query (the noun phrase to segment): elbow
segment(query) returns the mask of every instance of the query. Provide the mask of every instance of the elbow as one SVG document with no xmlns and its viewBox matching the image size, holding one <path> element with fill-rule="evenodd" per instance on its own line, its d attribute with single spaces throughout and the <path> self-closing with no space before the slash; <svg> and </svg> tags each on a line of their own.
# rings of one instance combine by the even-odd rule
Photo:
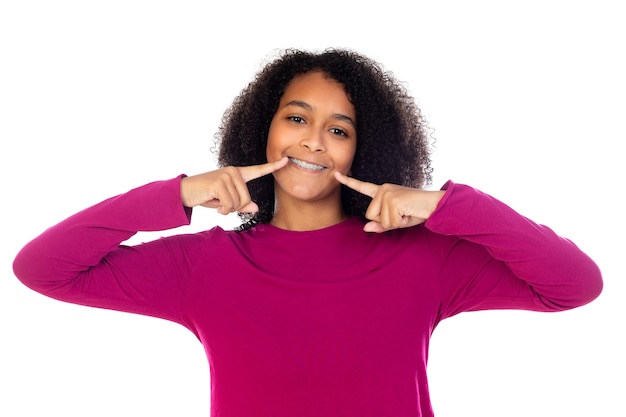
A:
<svg viewBox="0 0 626 417">
<path fill-rule="evenodd" d="M 32 261 L 30 261 L 25 253 L 25 248 L 18 253 L 13 262 L 12 266 L 14 275 L 16 276 L 18 280 L 28 287 L 32 289 L 35 285 L 36 281 L 34 278 L 32 268 Z"/>
<path fill-rule="evenodd" d="M 593 301 L 599 297 L 603 290 L 604 284 L 601 271 L 595 263 L 593 270 L 588 273 L 587 276 L 585 288 L 586 288 L 585 295 L 582 305 L 587 304 Z"/>
<path fill-rule="evenodd" d="M 590 259 L 588 261 L 584 266 L 579 266 L 577 283 L 578 303 L 574 307 L 585 305 L 593 301 L 599 297 L 603 290 L 604 283 L 601 271 L 597 264 Z"/>
<path fill-rule="evenodd" d="M 571 288 L 569 297 L 558 304 L 561 310 L 567 310 L 583 306 L 590 303 L 598 298 L 602 292 L 604 284 L 601 272 L 594 262 L 589 269 L 588 267 L 583 273 L 578 274 L 578 278 Z"/>
<path fill-rule="evenodd" d="M 43 272 L 40 267 L 42 263 L 34 252 L 34 249 L 28 245 L 18 253 L 13 262 L 12 266 L 14 274 L 20 282 L 30 289 L 40 293 L 45 292 L 46 287 L 50 281 Z"/>
<path fill-rule="evenodd" d="M 570 308 L 580 307 L 590 303 L 595 300 L 601 295 L 604 285 L 602 273 L 597 263 L 588 256 L 586 255 L 577 258 L 571 257 L 569 263 L 565 265 L 562 271 L 564 277 L 568 277 L 566 286 L 570 288 L 570 296 L 566 298 L 569 300 L 566 305 Z"/>
<path fill-rule="evenodd" d="M 533 288 L 537 302 L 537 308 L 541 311 L 565 311 L 580 307 L 590 303 L 599 297 L 603 290 L 603 280 L 601 272 L 595 263 L 591 262 L 583 267 L 572 269 L 566 274 L 560 274 L 562 279 L 547 287 L 543 287 L 540 291 L 538 287 Z"/>
</svg>

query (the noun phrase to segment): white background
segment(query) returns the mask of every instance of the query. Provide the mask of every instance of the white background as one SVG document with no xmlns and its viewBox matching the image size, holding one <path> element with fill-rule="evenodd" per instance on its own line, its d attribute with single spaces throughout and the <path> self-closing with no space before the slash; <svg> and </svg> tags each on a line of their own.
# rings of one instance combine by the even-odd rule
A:
<svg viewBox="0 0 626 417">
<path fill-rule="evenodd" d="M 450 179 L 480 188 L 572 240 L 596 260 L 605 275 L 605 290 L 596 302 L 565 313 L 495 312 L 467 313 L 443 322 L 433 335 L 429 369 L 433 405 L 438 417 L 477 416 L 626 416 L 624 346 L 624 206 L 625 74 L 625 16 L 618 1 L 402 1 L 180 1 L 14 1 L 0 4 L 0 159 L 2 248 L 0 258 L 0 416 L 209 416 L 210 372 L 201 346 L 187 329 L 162 320 L 76 306 L 54 301 L 29 290 L 14 278 L 10 264 L 18 250 L 39 232 L 82 208 L 146 182 L 213 169 L 212 139 L 224 110 L 273 51 L 287 47 L 318 49 L 331 46 L 353 48 L 379 61 L 409 87 L 436 133 L 434 189 Z M 229 221 L 198 209 L 189 230 L 198 230 Z"/>
</svg>

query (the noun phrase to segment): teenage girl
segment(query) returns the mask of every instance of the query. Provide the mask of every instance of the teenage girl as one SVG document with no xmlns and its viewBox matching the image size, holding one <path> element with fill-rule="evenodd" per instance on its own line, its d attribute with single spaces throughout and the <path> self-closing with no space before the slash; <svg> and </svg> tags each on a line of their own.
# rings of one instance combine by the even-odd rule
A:
<svg viewBox="0 0 626 417">
<path fill-rule="evenodd" d="M 434 416 L 429 397 L 426 369 L 430 336 L 440 321 L 462 312 L 488 309 L 567 310 L 593 301 L 602 290 L 602 277 L 595 263 L 570 241 L 524 217 L 496 199 L 469 186 L 449 181 L 437 192 L 424 189 L 432 181 L 427 127 L 417 107 L 399 82 L 376 62 L 349 50 L 327 50 L 317 54 L 289 49 L 263 69 L 227 110 L 217 135 L 220 170 L 149 183 L 101 202 L 48 229 L 24 247 L 14 262 L 15 273 L 24 284 L 46 295 L 69 302 L 148 315 L 177 322 L 192 331 L 205 348 L 211 371 L 211 405 L 213 417 L 403 417 Z M 210 207 L 223 214 L 239 212 L 243 223 L 236 231 L 216 227 L 200 233 L 175 235 L 130 247 L 122 243 L 138 232 L 170 229 L 189 223 L 196 206 Z"/>
</svg>

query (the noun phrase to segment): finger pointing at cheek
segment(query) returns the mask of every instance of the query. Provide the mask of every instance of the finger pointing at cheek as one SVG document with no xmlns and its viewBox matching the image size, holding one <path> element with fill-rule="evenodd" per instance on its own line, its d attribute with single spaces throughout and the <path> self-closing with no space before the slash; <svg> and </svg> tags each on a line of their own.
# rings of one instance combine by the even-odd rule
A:
<svg viewBox="0 0 626 417">
<path fill-rule="evenodd" d="M 247 182 L 264 176 L 272 173 L 282 168 L 286 165 L 288 161 L 288 157 L 284 157 L 277 161 L 267 163 L 258 165 L 238 167 L 238 169 L 244 181 Z"/>
<path fill-rule="evenodd" d="M 346 176 L 338 172 L 335 172 L 335 178 L 342 184 L 364 195 L 371 197 L 372 199 L 365 213 L 365 217 L 371 221 L 365 225 L 364 230 L 368 232 L 380 232 L 384 231 L 380 224 L 381 204 L 380 199 L 375 198 L 379 191 L 381 186 L 372 183 L 361 181 L 351 177 Z"/>
<path fill-rule="evenodd" d="M 372 183 L 361 181 L 351 177 L 346 176 L 338 172 L 335 172 L 335 178 L 342 184 L 360 193 L 368 196 L 372 198 L 376 195 L 380 187 L 380 186 Z"/>
<path fill-rule="evenodd" d="M 249 198 L 249 194 L 246 183 L 250 181 L 272 173 L 284 167 L 288 163 L 288 158 L 285 157 L 280 160 L 258 165 L 250 166 L 236 167 L 244 183 L 238 184 L 238 192 Z M 258 207 L 256 203 L 251 201 L 237 211 L 244 213 L 249 213 L 258 211 Z"/>
<path fill-rule="evenodd" d="M 246 183 L 252 180 L 269 174 L 284 167 L 288 161 L 286 157 L 279 160 L 259 165 L 239 167 L 228 166 L 212 171 L 192 176 L 186 177 L 181 180 L 181 198 L 184 206 L 188 207 L 201 206 L 217 209 L 219 213 L 224 214 L 237 211 L 242 212 L 258 212 L 258 206 L 251 199 Z"/>
</svg>

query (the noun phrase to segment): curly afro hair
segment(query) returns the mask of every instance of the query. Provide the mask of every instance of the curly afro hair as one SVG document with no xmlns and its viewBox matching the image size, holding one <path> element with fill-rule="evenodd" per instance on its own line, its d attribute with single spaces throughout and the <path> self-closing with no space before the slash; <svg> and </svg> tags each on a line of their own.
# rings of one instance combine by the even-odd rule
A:
<svg viewBox="0 0 626 417">
<path fill-rule="evenodd" d="M 378 63 L 367 57 L 353 51 L 342 49 L 328 49 L 317 53 L 287 48 L 271 60 L 241 92 L 224 114 L 215 139 L 218 152 L 217 162 L 219 166 L 246 166 L 266 163 L 266 148 L 270 124 L 284 91 L 295 76 L 313 71 L 320 71 L 341 84 L 355 109 L 356 114 L 357 148 L 351 169 L 352 177 L 377 184 L 391 183 L 418 188 L 430 185 L 432 180 L 431 151 L 427 126 L 417 105 L 404 86 Z M 267 223 L 272 219 L 274 211 L 274 184 L 272 176 L 266 176 L 249 182 L 248 186 L 251 197 L 259 206 L 259 211 L 252 214 L 238 213 L 243 222 L 239 229 L 248 229 L 259 223 Z M 342 203 L 345 210 L 351 216 L 364 216 L 371 199 L 342 185 Z"/>
</svg>

